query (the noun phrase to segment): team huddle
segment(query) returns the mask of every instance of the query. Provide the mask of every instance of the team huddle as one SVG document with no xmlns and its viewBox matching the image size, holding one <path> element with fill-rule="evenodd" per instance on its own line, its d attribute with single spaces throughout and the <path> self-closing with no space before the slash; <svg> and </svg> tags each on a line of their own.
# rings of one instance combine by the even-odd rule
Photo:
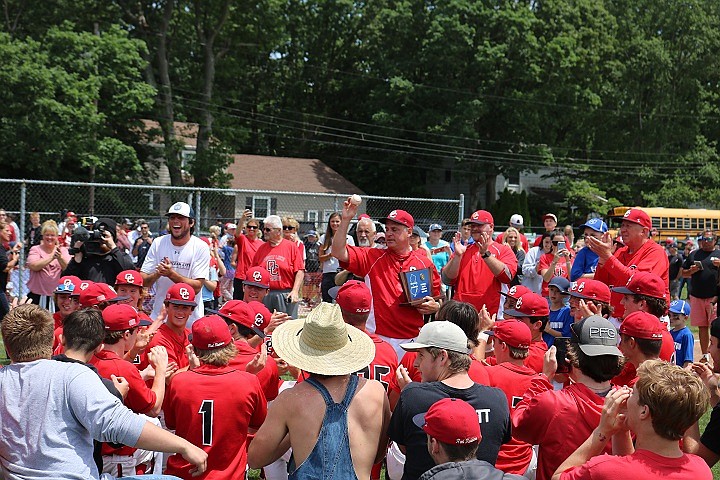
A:
<svg viewBox="0 0 720 480">
<path fill-rule="evenodd" d="M 596 257 L 592 272 L 569 281 L 572 264 L 562 234 L 548 233 L 548 258 L 537 262 L 538 291 L 512 281 L 523 267 L 510 247 L 493 239 L 494 219 L 488 211 L 475 211 L 466 222 L 471 238 L 456 234 L 447 263 L 438 271 L 430 255 L 410 245 L 415 219 L 407 212 L 395 209 L 383 218 L 385 249 L 351 245 L 347 234 L 360 203 L 351 197 L 345 201 L 328 252 L 347 275 L 304 319 L 291 309 L 303 280 L 296 245 L 285 246 L 275 218 L 263 222 L 269 238 L 256 264 L 246 269 L 236 289 L 244 293 L 215 310 L 204 309 L 199 293 L 208 263 L 191 259 L 203 249 L 188 239 L 191 214 L 185 204 L 169 209 L 170 234 L 164 251 L 158 241 L 141 269 L 119 271 L 111 285 L 69 275 L 61 278 L 52 295 L 56 312 L 31 304 L 16 305 L 2 320 L 1 333 L 11 364 L 0 369 L 0 465 L 5 479 L 171 478 L 244 479 L 255 468 L 267 479 L 521 479 L 556 480 L 628 478 L 712 479 L 710 468 L 720 457 L 720 410 L 715 409 L 702 436 L 697 422 L 720 398 L 714 365 L 720 368 L 720 319 L 708 322 L 707 362 L 693 362 L 686 324 L 694 304 L 670 299 L 667 256 L 649 237 L 650 221 L 642 211 L 630 209 L 621 226 L 622 247 L 595 221 L 585 226 L 600 234 L 585 236 L 585 246 Z M 427 295 L 415 298 L 408 287 L 408 274 L 427 271 Z M 151 315 L 141 312 L 145 287 L 160 282 Z"/>
</svg>

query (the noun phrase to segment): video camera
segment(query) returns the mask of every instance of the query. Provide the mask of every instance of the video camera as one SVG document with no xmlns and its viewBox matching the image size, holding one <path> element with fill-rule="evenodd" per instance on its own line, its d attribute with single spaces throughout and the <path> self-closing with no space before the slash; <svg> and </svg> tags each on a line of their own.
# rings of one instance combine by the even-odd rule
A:
<svg viewBox="0 0 720 480">
<path fill-rule="evenodd" d="M 106 231 L 110 231 L 111 235 L 115 238 L 115 229 L 114 224 L 111 229 L 109 223 L 114 221 L 107 219 L 98 219 L 95 217 L 82 217 L 78 226 L 76 226 L 71 237 L 71 247 L 74 247 L 76 242 L 83 242 L 82 248 L 87 255 L 103 255 L 108 252 L 108 248 L 102 248 L 106 245 L 103 236 Z"/>
</svg>

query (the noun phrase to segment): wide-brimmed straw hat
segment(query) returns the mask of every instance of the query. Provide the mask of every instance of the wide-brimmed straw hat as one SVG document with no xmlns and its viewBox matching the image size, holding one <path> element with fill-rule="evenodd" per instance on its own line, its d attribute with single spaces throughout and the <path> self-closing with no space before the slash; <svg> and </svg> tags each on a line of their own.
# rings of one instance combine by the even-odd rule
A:
<svg viewBox="0 0 720 480">
<path fill-rule="evenodd" d="M 321 302 L 305 319 L 287 321 L 275 329 L 272 335 L 273 347 L 278 356 L 290 364 L 307 372 L 325 375 L 346 375 L 357 371 L 370 364 L 375 355 L 375 346 L 371 338 L 360 330 L 345 323 L 339 305 Z"/>
</svg>

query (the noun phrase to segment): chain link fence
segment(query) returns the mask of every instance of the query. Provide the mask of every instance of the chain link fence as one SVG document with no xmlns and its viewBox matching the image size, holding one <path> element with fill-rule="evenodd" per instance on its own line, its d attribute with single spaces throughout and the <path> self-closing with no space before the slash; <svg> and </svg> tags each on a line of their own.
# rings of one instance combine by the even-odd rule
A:
<svg viewBox="0 0 720 480">
<path fill-rule="evenodd" d="M 143 185 L 58 182 L 52 181 L 0 179 L 0 207 L 13 217 L 24 240 L 31 225 L 29 216 L 33 212 L 39 212 L 41 222 L 50 219 L 60 222 L 64 211 L 73 211 L 79 219 L 84 216 L 109 217 L 120 223 L 126 218 L 133 222 L 142 219 L 149 223 L 151 232 L 156 235 L 164 230 L 166 225 L 165 213 L 172 204 L 180 200 L 194 207 L 196 217 L 195 235 L 206 235 L 210 226 L 237 222 L 246 208 L 252 209 L 255 217 L 261 219 L 268 215 L 291 216 L 300 223 L 299 235 L 303 238 L 308 230 L 315 230 L 320 234 L 324 233 L 330 214 L 341 209 L 344 201 L 355 191 L 340 194 L 224 189 Z M 358 214 L 366 213 L 375 220 L 383 218 L 394 209 L 404 209 L 414 216 L 416 225 L 427 232 L 430 223 L 440 223 L 448 232 L 457 230 L 462 220 L 464 200 L 462 195 L 457 199 L 436 199 L 364 196 Z M 21 295 L 27 292 L 21 280 L 14 295 Z M 20 262 L 18 278 L 24 278 L 24 255 Z"/>
</svg>

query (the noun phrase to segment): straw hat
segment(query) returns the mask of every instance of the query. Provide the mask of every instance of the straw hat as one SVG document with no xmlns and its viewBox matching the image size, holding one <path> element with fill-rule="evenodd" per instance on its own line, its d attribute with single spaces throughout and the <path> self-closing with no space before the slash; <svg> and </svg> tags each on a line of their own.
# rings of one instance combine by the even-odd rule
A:
<svg viewBox="0 0 720 480">
<path fill-rule="evenodd" d="M 306 319 L 288 321 L 276 328 L 272 335 L 273 348 L 279 356 L 290 364 L 307 372 L 325 375 L 346 375 L 357 371 L 370 364 L 375 355 L 375 346 L 371 338 L 360 330 L 344 323 L 339 305 L 322 303 L 311 311 Z"/>
</svg>

